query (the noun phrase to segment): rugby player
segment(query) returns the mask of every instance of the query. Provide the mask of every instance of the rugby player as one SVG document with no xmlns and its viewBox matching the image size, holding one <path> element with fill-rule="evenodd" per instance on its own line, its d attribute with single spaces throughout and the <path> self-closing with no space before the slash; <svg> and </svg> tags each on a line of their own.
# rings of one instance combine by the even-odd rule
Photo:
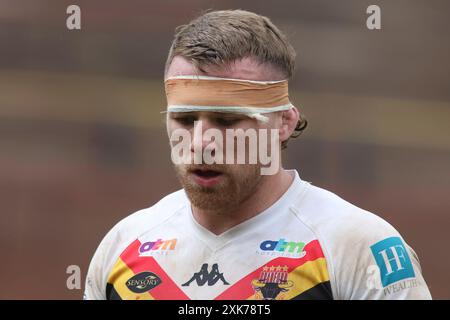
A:
<svg viewBox="0 0 450 320">
<path fill-rule="evenodd" d="M 99 245 L 89 267 L 85 289 L 85 299 L 259 299 L 271 300 L 296 299 L 432 299 L 423 277 L 417 255 L 394 227 L 376 215 L 354 205 L 334 194 L 302 179 L 297 171 L 285 169 L 280 164 L 271 174 L 262 174 L 263 164 L 260 158 L 254 163 L 208 163 L 202 159 L 206 154 L 218 160 L 228 141 L 220 141 L 220 136 L 237 141 L 239 136 L 226 136 L 226 129 L 235 132 L 275 130 L 278 135 L 276 140 L 266 139 L 273 161 L 282 160 L 281 149 L 286 149 L 289 138 L 297 136 L 306 126 L 306 121 L 299 109 L 291 104 L 288 94 L 288 82 L 294 71 L 295 51 L 283 33 L 266 17 L 243 10 L 209 11 L 185 25 L 178 27 L 167 59 L 164 78 L 167 98 L 167 128 L 175 171 L 182 186 L 180 190 L 168 195 L 152 206 L 131 214 L 112 228 Z M 190 133 L 187 152 L 174 152 L 181 132 Z M 247 157 L 252 151 L 249 138 L 245 144 Z M 204 133 L 212 129 L 217 140 Z"/>
</svg>

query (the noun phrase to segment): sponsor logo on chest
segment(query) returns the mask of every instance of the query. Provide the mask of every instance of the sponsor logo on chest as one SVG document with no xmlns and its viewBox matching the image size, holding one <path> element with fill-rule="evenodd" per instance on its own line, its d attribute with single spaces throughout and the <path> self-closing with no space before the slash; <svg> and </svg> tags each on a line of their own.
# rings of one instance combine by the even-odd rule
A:
<svg viewBox="0 0 450 320">
<path fill-rule="evenodd" d="M 177 240 L 175 237 L 174 239 L 166 240 L 158 239 L 154 241 L 143 242 L 140 246 L 138 250 L 139 252 L 139 256 L 165 255 L 175 250 L 176 244 L 177 244 Z"/>
<path fill-rule="evenodd" d="M 293 257 L 297 258 L 302 257 L 307 253 L 304 251 L 305 243 L 300 241 L 301 242 L 291 241 L 287 241 L 283 238 L 276 240 L 266 240 L 261 242 L 256 252 L 261 255 L 276 256 L 289 257 Z"/>
</svg>

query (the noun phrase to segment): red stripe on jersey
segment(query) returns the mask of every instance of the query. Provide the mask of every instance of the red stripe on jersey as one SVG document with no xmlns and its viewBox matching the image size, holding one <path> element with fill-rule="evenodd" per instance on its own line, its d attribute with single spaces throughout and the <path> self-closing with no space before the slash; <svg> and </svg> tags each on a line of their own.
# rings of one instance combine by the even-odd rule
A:
<svg viewBox="0 0 450 320">
<path fill-rule="evenodd" d="M 324 256 L 323 252 L 318 240 L 313 240 L 306 245 L 304 249 L 306 253 L 302 258 L 291 258 L 281 257 L 271 260 L 260 267 L 237 282 L 214 299 L 217 300 L 239 300 L 246 299 L 255 294 L 254 290 L 251 283 L 253 279 L 258 279 L 264 266 L 269 265 L 286 265 L 289 273 L 298 267 L 309 261 L 313 261 Z"/>
<path fill-rule="evenodd" d="M 138 252 L 141 242 L 137 239 L 121 254 L 121 258 L 132 271 L 136 274 L 141 272 L 148 271 L 155 273 L 162 281 L 162 283 L 154 288 L 149 292 L 155 299 L 164 300 L 189 300 L 189 298 L 175 283 L 160 266 L 153 257 L 143 257 L 139 256 Z"/>
</svg>

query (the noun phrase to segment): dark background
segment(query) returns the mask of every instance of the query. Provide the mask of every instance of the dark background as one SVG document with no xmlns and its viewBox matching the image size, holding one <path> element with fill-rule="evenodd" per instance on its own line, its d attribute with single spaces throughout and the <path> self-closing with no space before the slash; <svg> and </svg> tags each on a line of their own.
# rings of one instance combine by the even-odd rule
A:
<svg viewBox="0 0 450 320">
<path fill-rule="evenodd" d="M 137 210 L 151 205 L 168 193 L 180 188 L 172 171 L 164 121 L 165 100 L 162 79 L 164 64 L 175 26 L 186 23 L 206 9 L 247 9 L 270 17 L 287 35 L 298 52 L 296 74 L 290 85 L 292 100 L 307 115 L 310 125 L 302 138 L 290 141 L 286 154 L 285 167 L 297 169 L 303 179 L 334 192 L 357 205 L 381 216 L 395 226 L 419 255 L 424 274 L 434 298 L 450 299 L 450 256 L 447 247 L 450 241 L 450 169 L 450 40 L 450 1 L 416 0 L 366 1 L 362 0 L 254 1 L 157 1 L 145 0 L 34 1 L 0 0 L 0 251 L 0 299 L 80 299 L 83 290 L 68 290 L 66 286 L 66 266 L 80 265 L 83 287 L 88 264 L 98 244 L 109 229 L 120 219 Z M 82 30 L 69 32 L 66 27 L 66 8 L 70 3 L 81 6 Z M 366 9 L 371 3 L 381 6 L 382 30 L 371 31 L 366 28 Z"/>
</svg>

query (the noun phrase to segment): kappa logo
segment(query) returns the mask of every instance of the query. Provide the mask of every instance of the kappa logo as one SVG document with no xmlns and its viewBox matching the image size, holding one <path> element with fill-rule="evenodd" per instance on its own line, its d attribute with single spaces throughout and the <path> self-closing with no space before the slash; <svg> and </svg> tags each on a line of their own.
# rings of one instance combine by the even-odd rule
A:
<svg viewBox="0 0 450 320">
<path fill-rule="evenodd" d="M 224 285 L 229 285 L 229 284 L 225 279 L 223 273 L 220 273 L 217 263 L 213 264 L 210 273 L 208 270 L 208 264 L 206 263 L 204 264 L 203 264 L 199 272 L 194 273 L 194 274 L 190 280 L 183 284 L 181 285 L 184 286 L 188 286 L 194 281 L 196 281 L 198 286 L 202 286 L 206 284 L 209 286 L 215 285 L 220 279 Z"/>
<path fill-rule="evenodd" d="M 288 276 L 288 266 L 276 266 L 267 267 L 269 266 L 264 266 L 259 278 L 252 281 L 252 285 L 256 293 L 260 293 L 263 300 L 282 300 L 282 293 L 287 292 L 293 285 L 293 281 L 287 280 Z"/>
</svg>

